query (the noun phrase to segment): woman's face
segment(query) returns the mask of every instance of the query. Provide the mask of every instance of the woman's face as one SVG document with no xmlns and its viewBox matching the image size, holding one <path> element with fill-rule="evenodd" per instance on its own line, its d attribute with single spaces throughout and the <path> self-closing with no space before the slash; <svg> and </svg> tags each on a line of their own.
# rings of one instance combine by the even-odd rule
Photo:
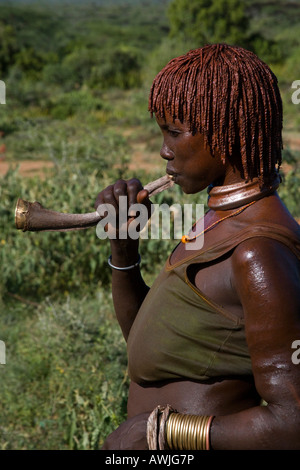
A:
<svg viewBox="0 0 300 470">
<path fill-rule="evenodd" d="M 163 134 L 163 144 L 160 153 L 161 157 L 167 161 L 166 173 L 174 176 L 174 181 L 179 185 L 185 193 L 190 194 L 196 193 L 204 189 L 212 183 L 218 181 L 218 184 L 224 184 L 227 169 L 227 165 L 223 163 L 219 155 L 212 155 L 209 148 L 205 146 L 203 134 L 197 133 L 194 135 L 190 132 L 189 127 L 185 122 L 181 123 L 177 118 L 174 122 L 170 114 L 166 112 L 165 120 L 157 116 L 156 120 Z"/>
</svg>

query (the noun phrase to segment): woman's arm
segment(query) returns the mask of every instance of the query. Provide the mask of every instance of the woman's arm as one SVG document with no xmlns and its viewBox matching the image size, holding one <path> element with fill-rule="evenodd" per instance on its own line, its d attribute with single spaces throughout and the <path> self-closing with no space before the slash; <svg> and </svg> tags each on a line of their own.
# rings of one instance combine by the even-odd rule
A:
<svg viewBox="0 0 300 470">
<path fill-rule="evenodd" d="M 300 365 L 292 363 L 292 342 L 300 339 L 300 293 L 299 262 L 293 253 L 281 243 L 269 239 L 257 238 L 242 243 L 235 251 L 232 258 L 233 266 L 233 282 L 244 309 L 246 326 L 246 337 L 251 357 L 256 388 L 261 397 L 267 402 L 267 406 L 256 407 L 233 415 L 215 418 L 211 428 L 211 444 L 213 449 L 300 449 Z"/>
<path fill-rule="evenodd" d="M 127 237 L 120 239 L 120 227 L 116 226 L 116 239 L 110 239 L 111 249 L 111 264 L 117 267 L 126 267 L 134 265 L 139 260 L 139 240 L 128 237 L 128 228 L 134 217 L 127 217 L 128 211 L 131 205 L 136 203 L 143 204 L 146 208 L 149 217 L 151 212 L 151 203 L 148 197 L 148 192 L 144 190 L 138 179 L 132 179 L 128 181 L 119 180 L 113 185 L 109 186 L 98 195 L 95 205 L 96 209 L 101 205 L 111 205 L 115 212 L 117 222 L 120 215 L 127 220 Z M 115 311 L 125 339 L 127 340 L 132 324 L 139 309 L 149 289 L 144 282 L 140 272 L 139 265 L 134 268 L 129 270 L 121 271 L 112 268 L 112 292 Z M 127 205 L 121 209 L 127 213 L 120 214 L 120 196 L 127 196 Z M 107 226 L 106 231 L 111 227 Z"/>
<path fill-rule="evenodd" d="M 119 271 L 112 268 L 112 291 L 114 307 L 118 321 L 122 330 L 125 340 L 127 340 L 131 327 L 139 309 L 149 289 L 142 278 L 139 266 L 138 266 L 128 271 Z M 136 263 L 139 257 L 138 248 L 131 251 L 127 251 L 126 247 L 122 248 L 122 245 L 111 241 L 112 264 L 119 267 L 130 266 Z"/>
</svg>

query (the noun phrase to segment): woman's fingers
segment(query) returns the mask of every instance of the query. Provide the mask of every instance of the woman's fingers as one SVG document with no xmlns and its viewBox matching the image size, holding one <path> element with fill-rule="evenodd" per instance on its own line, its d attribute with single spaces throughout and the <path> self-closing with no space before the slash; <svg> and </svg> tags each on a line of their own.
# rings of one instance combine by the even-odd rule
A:
<svg viewBox="0 0 300 470">
<path fill-rule="evenodd" d="M 135 217 L 140 216 L 139 223 L 137 226 L 137 230 L 142 229 L 151 215 L 151 208 L 152 204 L 148 197 L 148 191 L 144 189 L 141 183 L 138 179 L 134 178 L 126 181 L 121 179 L 110 185 L 99 193 L 96 199 L 95 206 L 101 216 L 102 217 L 113 214 L 116 220 L 115 224 L 112 224 L 117 228 L 122 226 L 122 231 L 125 228 L 124 223 L 129 225 Z"/>
<path fill-rule="evenodd" d="M 95 206 L 96 211 L 100 205 L 107 204 L 111 204 L 116 207 L 117 205 L 117 203 L 114 197 L 114 185 L 111 185 L 107 187 L 99 193 L 96 199 Z"/>
<path fill-rule="evenodd" d="M 151 217 L 152 213 L 152 203 L 149 198 L 149 193 L 147 190 L 143 189 L 138 193 L 137 198 L 137 202 L 138 204 L 142 204 L 146 207 L 148 215 L 148 219 Z"/>
<path fill-rule="evenodd" d="M 139 180 L 134 178 L 127 181 L 128 202 L 128 207 L 132 206 L 132 205 L 137 203 L 137 196 L 139 192 L 140 191 L 144 188 Z"/>
<path fill-rule="evenodd" d="M 118 205 L 120 204 L 120 197 L 128 197 L 127 194 L 127 184 L 125 180 L 117 180 L 113 187 L 113 191 L 114 197 Z"/>
</svg>

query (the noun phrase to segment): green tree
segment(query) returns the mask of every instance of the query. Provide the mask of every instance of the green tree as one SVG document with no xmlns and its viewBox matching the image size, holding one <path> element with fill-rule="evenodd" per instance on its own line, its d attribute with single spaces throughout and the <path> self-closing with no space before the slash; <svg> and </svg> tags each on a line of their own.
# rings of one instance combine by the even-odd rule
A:
<svg viewBox="0 0 300 470">
<path fill-rule="evenodd" d="M 15 32 L 12 26 L 8 25 L 1 21 L 0 22 L 0 42 L 1 46 L 0 51 L 0 69 L 1 79 L 8 72 L 9 66 L 14 63 L 14 57 L 17 51 L 17 43 L 16 39 Z"/>
<path fill-rule="evenodd" d="M 186 39 L 190 39 L 199 43 L 199 47 L 205 43 L 226 42 L 230 44 L 236 44 L 247 47 L 247 32 L 249 25 L 249 20 L 245 12 L 244 2 L 241 0 L 173 0 L 170 4 L 168 10 L 168 15 L 170 23 L 170 32 L 171 36 L 183 35 Z"/>
<path fill-rule="evenodd" d="M 40 78 L 41 72 L 45 64 L 44 58 L 41 53 L 37 52 L 32 46 L 27 48 L 23 48 L 16 54 L 15 59 L 15 64 L 25 73 L 26 77 L 34 80 L 38 80 Z"/>
<path fill-rule="evenodd" d="M 139 86 L 141 81 L 141 55 L 135 47 L 124 45 L 123 44 L 110 49 L 109 54 L 105 51 L 101 59 L 100 65 L 95 66 L 92 71 L 90 82 L 89 84 L 93 87 L 99 86 L 103 88 L 116 87 L 123 89 L 128 89 Z"/>
</svg>

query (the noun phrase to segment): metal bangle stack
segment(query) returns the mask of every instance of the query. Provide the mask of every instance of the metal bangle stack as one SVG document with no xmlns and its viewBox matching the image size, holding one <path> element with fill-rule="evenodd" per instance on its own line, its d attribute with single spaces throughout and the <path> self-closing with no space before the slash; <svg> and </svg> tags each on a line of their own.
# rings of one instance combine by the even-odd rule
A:
<svg viewBox="0 0 300 470">
<path fill-rule="evenodd" d="M 171 413 L 166 423 L 166 441 L 170 450 L 209 450 L 210 446 L 209 436 L 210 428 L 213 416 L 207 416 L 189 415 L 178 413 Z"/>
</svg>

